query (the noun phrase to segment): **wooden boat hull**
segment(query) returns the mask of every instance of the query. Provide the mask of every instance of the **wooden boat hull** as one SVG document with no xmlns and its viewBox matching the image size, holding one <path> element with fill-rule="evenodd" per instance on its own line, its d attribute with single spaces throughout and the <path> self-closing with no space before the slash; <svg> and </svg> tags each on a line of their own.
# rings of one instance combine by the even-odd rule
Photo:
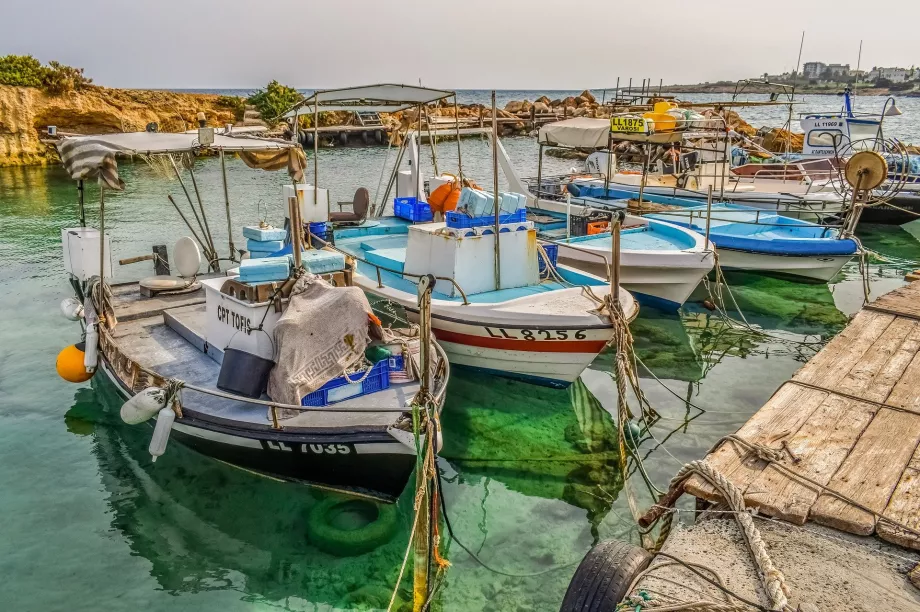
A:
<svg viewBox="0 0 920 612">
<path fill-rule="evenodd" d="M 219 423 L 195 413 L 193 404 L 184 407 L 184 417 L 173 424 L 170 442 L 178 442 L 207 456 L 266 477 L 295 482 L 372 497 L 384 501 L 394 501 L 403 491 L 416 464 L 414 449 L 384 432 L 378 434 L 360 433 L 308 433 L 288 432 L 267 427 L 258 430 Z M 127 399 L 133 395 L 129 388 L 117 375 L 107 361 L 102 360 L 102 369 L 122 397 Z"/>
</svg>

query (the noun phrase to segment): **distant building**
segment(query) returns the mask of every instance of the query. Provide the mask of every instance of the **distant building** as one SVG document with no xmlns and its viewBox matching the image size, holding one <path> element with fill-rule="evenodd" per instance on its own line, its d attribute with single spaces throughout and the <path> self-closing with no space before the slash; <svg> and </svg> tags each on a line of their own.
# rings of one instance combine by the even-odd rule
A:
<svg viewBox="0 0 920 612">
<path fill-rule="evenodd" d="M 820 62 L 806 62 L 803 67 L 803 74 L 806 78 L 813 79 L 817 79 L 822 78 L 827 67 L 826 63 Z"/>
<path fill-rule="evenodd" d="M 836 77 L 845 77 L 849 75 L 850 71 L 850 64 L 827 64 L 825 71 L 825 76 Z"/>
<path fill-rule="evenodd" d="M 912 78 L 914 70 L 895 67 L 884 68 L 886 67 L 877 67 L 870 71 L 867 76 L 868 80 L 873 81 L 884 79 L 894 83 L 902 83 Z"/>
</svg>

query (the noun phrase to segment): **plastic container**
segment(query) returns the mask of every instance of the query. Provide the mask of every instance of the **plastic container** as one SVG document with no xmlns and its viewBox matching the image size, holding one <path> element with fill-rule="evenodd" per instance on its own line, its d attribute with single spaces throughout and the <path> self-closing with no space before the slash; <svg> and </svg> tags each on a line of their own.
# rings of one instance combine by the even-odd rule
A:
<svg viewBox="0 0 920 612">
<path fill-rule="evenodd" d="M 415 197 L 403 197 L 394 199 L 394 216 L 414 222 L 424 222 L 433 220 L 433 214 L 429 205 L 423 202 L 419 203 Z"/>
<path fill-rule="evenodd" d="M 462 212 L 451 211 L 446 213 L 446 221 L 447 227 L 458 229 L 489 226 L 494 224 L 494 215 L 490 215 L 475 217 L 471 217 Z M 526 221 L 526 209 L 522 208 L 513 213 L 499 216 L 499 223 L 504 224 L 517 223 Z"/>
<path fill-rule="evenodd" d="M 540 243 L 544 250 L 553 267 L 557 266 L 558 248 L 558 244 Z M 538 255 L 538 266 L 540 274 L 544 274 L 546 267 L 545 261 L 542 255 Z"/>
<path fill-rule="evenodd" d="M 594 235 L 604 233 L 610 231 L 610 225 L 609 221 L 593 221 L 587 223 L 587 235 Z"/>
<path fill-rule="evenodd" d="M 221 390 L 251 398 L 258 398 L 266 391 L 270 371 L 275 364 L 273 361 L 245 351 L 229 347 L 225 349 L 216 387 Z"/>
<path fill-rule="evenodd" d="M 302 398 L 301 406 L 324 406 L 336 403 L 344 400 L 377 392 L 389 388 L 390 384 L 389 374 L 390 372 L 389 359 L 384 359 L 371 367 L 371 371 L 361 383 L 353 384 L 348 382 L 344 375 L 331 380 L 315 391 Z M 362 371 L 349 375 L 350 380 L 359 380 L 366 371 Z"/>
<path fill-rule="evenodd" d="M 327 230 L 327 226 L 326 222 L 318 222 L 316 223 L 309 223 L 309 229 L 310 233 L 321 237 L 325 235 Z"/>
</svg>

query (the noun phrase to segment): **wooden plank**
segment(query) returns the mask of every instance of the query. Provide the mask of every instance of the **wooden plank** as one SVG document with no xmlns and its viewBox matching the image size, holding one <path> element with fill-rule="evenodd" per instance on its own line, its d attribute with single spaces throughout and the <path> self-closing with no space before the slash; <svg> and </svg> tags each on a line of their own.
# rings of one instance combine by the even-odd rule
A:
<svg viewBox="0 0 920 612">
<path fill-rule="evenodd" d="M 866 393 L 878 377 L 884 383 L 873 390 L 875 397 L 869 399 L 884 401 L 897 383 L 917 352 L 913 347 L 918 346 L 917 342 L 906 342 L 916 333 L 916 339 L 920 339 L 920 321 L 903 318 L 896 318 L 843 377 L 838 384 L 835 380 L 830 380 L 825 383 L 819 383 L 822 387 L 861 397 L 867 397 Z M 892 357 L 907 343 L 907 349 L 897 362 L 892 363 Z M 883 384 L 890 384 L 887 388 Z"/>
<path fill-rule="evenodd" d="M 847 458 L 829 482 L 828 487 L 860 503 L 876 512 L 880 512 L 888 505 L 891 495 L 920 441 L 920 416 L 881 408 L 861 436 Z M 875 519 L 873 515 L 826 493 L 820 496 L 812 508 L 810 518 L 822 524 L 860 535 L 871 535 L 875 529 Z"/>
<path fill-rule="evenodd" d="M 794 375 L 793 379 L 829 388 L 840 382 L 870 349 L 895 319 L 892 315 L 862 310 L 854 319 L 850 325 L 846 328 Z"/>
<path fill-rule="evenodd" d="M 908 526 L 913 529 L 920 531 L 920 446 L 917 447 L 912 458 L 894 492 L 888 505 L 882 514 Z M 906 547 L 920 550 L 920 537 L 882 519 L 877 524 L 877 533 L 881 538 L 893 543 Z"/>
<path fill-rule="evenodd" d="M 830 395 L 806 422 L 787 442 L 789 450 L 797 457 L 798 461 L 784 461 L 784 465 L 796 472 L 826 485 L 847 457 L 862 432 L 878 410 L 877 406 Z M 748 485 L 744 498 L 748 507 L 755 507 L 765 514 L 800 525 L 806 522 L 811 508 L 821 493 L 820 489 L 802 481 L 791 478 L 775 466 L 769 465 Z"/>
<path fill-rule="evenodd" d="M 879 308 L 901 313 L 913 317 L 920 317 L 920 283 L 912 283 L 886 294 L 880 297 L 871 304 L 869 308 Z"/>
<path fill-rule="evenodd" d="M 920 322 L 916 322 L 914 327 L 883 369 L 873 380 L 869 387 L 861 393 L 859 396 L 872 401 L 885 402 L 899 382 L 903 379 L 908 368 L 920 351 Z"/>
<path fill-rule="evenodd" d="M 787 383 L 736 433 L 741 438 L 773 448 L 780 448 L 779 441 L 792 436 L 827 397 L 827 393 Z M 767 464 L 734 442 L 726 441 L 706 457 L 707 461 L 736 485 L 743 489 L 756 478 Z M 719 496 L 712 487 L 696 475 L 687 480 L 685 489 L 690 494 L 709 500 L 718 500 Z"/>
</svg>

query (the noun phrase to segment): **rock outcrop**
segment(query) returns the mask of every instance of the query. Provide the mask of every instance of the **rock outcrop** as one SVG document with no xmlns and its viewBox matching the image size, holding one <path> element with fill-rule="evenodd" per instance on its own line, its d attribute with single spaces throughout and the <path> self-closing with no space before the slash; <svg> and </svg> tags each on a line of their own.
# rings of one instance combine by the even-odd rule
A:
<svg viewBox="0 0 920 612">
<path fill-rule="evenodd" d="M 196 116 L 198 112 L 206 113 L 208 125 L 218 126 L 234 122 L 234 110 L 228 103 L 228 98 L 215 95 L 178 93 L 152 90 L 127 90 L 93 87 L 59 96 L 51 96 L 36 88 L 0 86 L 0 166 L 32 165 L 53 163 L 58 160 L 54 148 L 42 142 L 48 125 L 56 126 L 59 133 L 96 134 L 143 130 L 148 123 L 156 122 L 161 131 L 179 132 L 197 126 Z"/>
</svg>

